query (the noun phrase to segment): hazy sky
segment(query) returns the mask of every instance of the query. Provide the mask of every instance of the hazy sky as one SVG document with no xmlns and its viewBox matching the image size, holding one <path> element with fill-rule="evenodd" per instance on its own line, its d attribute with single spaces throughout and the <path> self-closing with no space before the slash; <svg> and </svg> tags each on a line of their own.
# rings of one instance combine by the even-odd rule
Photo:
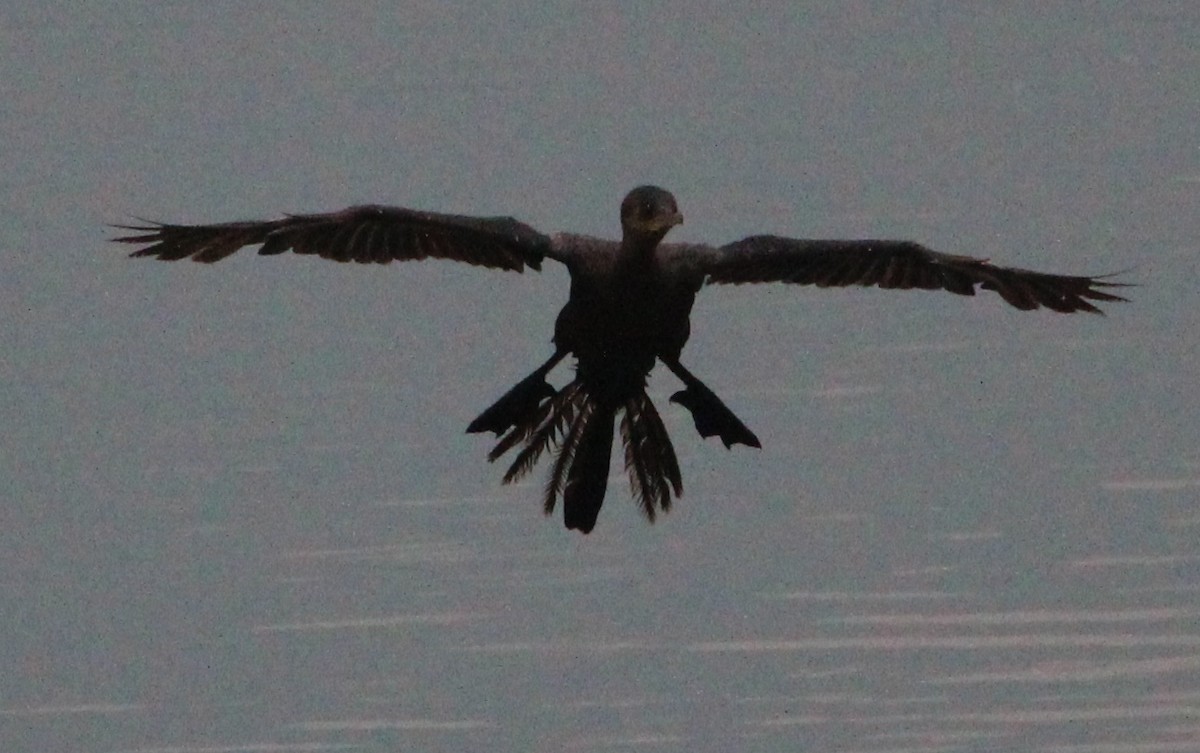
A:
<svg viewBox="0 0 1200 753">
<path fill-rule="evenodd" d="M 35 3 L 0 9 L 0 193 L 8 218 L 0 228 L 0 479 L 0 749 L 5 751 L 498 750 L 1200 750 L 1200 577 L 1200 313 L 1200 8 L 1191 3 L 591 3 L 504 3 L 452 12 L 437 3 L 128 3 Z M 137 217 L 202 223 L 379 202 L 462 213 L 511 214 L 541 229 L 616 235 L 619 198 L 644 181 L 672 189 L 687 220 L 672 238 L 718 242 L 753 235 L 909 237 L 939 249 L 1052 272 L 1108 273 L 1139 285 L 1104 317 L 1014 312 L 996 297 L 770 287 L 703 291 L 685 360 L 764 440 L 761 453 L 702 441 L 668 397 L 678 385 L 664 372 L 651 385 L 679 451 L 687 493 L 669 516 L 648 527 L 615 477 L 595 534 L 582 538 L 539 514 L 540 469 L 526 487 L 502 487 L 485 439 L 462 434 L 469 420 L 548 355 L 553 319 L 568 290 L 562 269 L 516 276 L 439 262 L 366 268 L 246 253 L 212 267 L 125 260 L 104 225 Z"/>
</svg>

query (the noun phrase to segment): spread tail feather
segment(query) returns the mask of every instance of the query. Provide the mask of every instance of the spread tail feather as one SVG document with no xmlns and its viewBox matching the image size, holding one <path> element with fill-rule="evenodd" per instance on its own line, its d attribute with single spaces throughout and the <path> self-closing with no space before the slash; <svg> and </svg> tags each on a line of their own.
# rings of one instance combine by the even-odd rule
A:
<svg viewBox="0 0 1200 753">
<path fill-rule="evenodd" d="M 668 512 L 673 497 L 682 495 L 682 481 L 677 459 L 665 427 L 650 398 L 641 389 L 622 402 L 599 398 L 578 378 L 519 418 L 488 455 L 491 461 L 520 446 L 504 477 L 504 483 L 511 483 L 525 476 L 548 449 L 555 449 L 555 459 L 545 488 L 544 512 L 551 515 L 562 496 L 565 527 L 587 533 L 594 528 L 606 491 L 617 413 L 621 412 L 620 432 L 624 451 L 624 461 L 634 498 L 647 518 L 653 523 L 658 511 Z"/>
<path fill-rule="evenodd" d="M 576 440 L 562 447 L 546 492 L 545 509 L 548 515 L 553 511 L 555 490 L 561 487 L 564 515 L 564 523 L 567 529 L 577 529 L 586 535 L 594 528 L 606 491 L 613 437 L 615 409 L 588 401 L 588 408 L 577 416 L 576 423 L 567 438 Z"/>
<path fill-rule="evenodd" d="M 675 452 L 660 416 L 648 396 L 642 392 L 627 400 L 620 428 L 625 456 L 625 465 L 635 499 L 650 523 L 656 519 L 656 508 L 665 513 L 669 511 L 673 492 L 675 497 L 682 496 L 682 480 Z"/>
</svg>

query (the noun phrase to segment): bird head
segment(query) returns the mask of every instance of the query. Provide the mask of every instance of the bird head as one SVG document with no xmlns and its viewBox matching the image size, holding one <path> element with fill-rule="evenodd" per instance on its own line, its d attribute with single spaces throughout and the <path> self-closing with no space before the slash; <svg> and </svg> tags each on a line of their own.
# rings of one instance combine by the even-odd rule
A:
<svg viewBox="0 0 1200 753">
<path fill-rule="evenodd" d="M 621 223 L 623 232 L 626 238 L 632 237 L 657 243 L 671 228 L 683 222 L 683 216 L 679 211 L 674 197 L 670 192 L 655 186 L 640 186 L 627 193 L 621 205 Z"/>
</svg>

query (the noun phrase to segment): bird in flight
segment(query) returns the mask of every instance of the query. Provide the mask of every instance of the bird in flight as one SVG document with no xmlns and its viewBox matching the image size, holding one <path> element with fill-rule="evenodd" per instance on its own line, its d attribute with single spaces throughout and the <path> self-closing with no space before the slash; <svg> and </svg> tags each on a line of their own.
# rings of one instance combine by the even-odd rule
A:
<svg viewBox="0 0 1200 753">
<path fill-rule="evenodd" d="M 645 390 L 650 372 L 659 360 L 684 384 L 669 400 L 688 410 L 701 437 L 719 437 L 727 449 L 738 443 L 759 449 L 759 439 L 716 395 L 680 362 L 696 294 L 706 285 L 778 282 L 822 287 L 875 286 L 885 289 L 943 290 L 970 297 L 977 289 L 995 292 L 1016 309 L 1101 313 L 1095 302 L 1126 301 L 1111 290 L 1124 286 L 1101 277 L 1058 275 L 991 265 L 988 260 L 936 252 L 914 242 L 895 240 L 818 240 L 756 235 L 721 246 L 662 242 L 667 232 L 684 221 L 672 193 L 653 185 L 630 191 L 620 205 L 621 241 L 564 233 L 546 235 L 510 217 L 471 217 L 376 205 L 357 206 L 326 214 L 289 215 L 281 219 L 202 225 L 151 223 L 114 226 L 133 233 L 112 240 L 142 246 L 130 256 L 214 263 L 247 246 L 259 246 L 259 255 L 306 254 L 341 262 L 375 263 L 440 258 L 509 271 L 538 270 L 544 258 L 565 264 L 571 279 L 569 298 L 555 321 L 552 356 L 471 422 L 467 432 L 494 432 L 499 439 L 488 455 L 489 462 L 515 451 L 503 482 L 522 479 L 549 450 L 552 464 L 544 495 L 544 512 L 551 515 L 561 496 L 566 527 L 586 534 L 594 528 L 606 491 L 614 433 L 619 433 L 633 497 L 650 522 L 683 493 L 680 470 L 668 432 Z M 566 356 L 575 358 L 574 380 L 557 390 L 545 378 Z"/>
</svg>

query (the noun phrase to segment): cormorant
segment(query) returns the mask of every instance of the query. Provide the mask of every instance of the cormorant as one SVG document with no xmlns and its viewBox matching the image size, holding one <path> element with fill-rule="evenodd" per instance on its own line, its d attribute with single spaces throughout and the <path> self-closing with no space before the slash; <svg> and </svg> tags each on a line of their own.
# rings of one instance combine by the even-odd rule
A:
<svg viewBox="0 0 1200 753">
<path fill-rule="evenodd" d="M 681 473 L 666 428 L 644 389 L 655 361 L 662 361 L 685 385 L 669 399 L 689 410 L 701 437 L 718 436 L 728 449 L 735 443 L 760 448 L 759 440 L 714 393 L 680 363 L 695 295 L 704 285 L 761 282 L 935 290 L 973 296 L 977 288 L 994 291 L 1017 309 L 1102 313 L 1091 301 L 1125 301 L 1107 289 L 1123 286 L 1100 277 L 1056 275 L 994 265 L 983 259 L 939 253 L 914 242 L 893 240 L 814 240 L 758 235 L 721 246 L 661 243 L 668 231 L 683 221 L 672 193 L 652 185 L 633 189 L 620 204 L 622 238 L 619 242 L 566 233 L 546 235 L 510 217 L 458 216 L 371 204 L 326 214 L 293 215 L 274 220 L 202 225 L 151 224 L 114 226 L 135 232 L 112 240 L 144 246 L 130 256 L 213 263 L 246 246 L 261 245 L 258 254 L 305 253 L 341 262 L 378 263 L 436 257 L 520 272 L 549 258 L 566 265 L 571 277 L 570 297 L 555 321 L 553 356 L 469 424 L 467 432 L 493 431 L 500 438 L 488 456 L 490 462 L 515 449 L 516 455 L 504 477 L 505 484 L 523 477 L 549 448 L 555 450 L 543 507 L 548 515 L 562 496 L 565 527 L 587 533 L 593 529 L 605 495 L 614 431 L 618 424 L 633 496 L 650 522 L 682 493 Z M 558 390 L 546 382 L 547 373 L 568 354 L 576 358 L 575 378 Z"/>
</svg>

